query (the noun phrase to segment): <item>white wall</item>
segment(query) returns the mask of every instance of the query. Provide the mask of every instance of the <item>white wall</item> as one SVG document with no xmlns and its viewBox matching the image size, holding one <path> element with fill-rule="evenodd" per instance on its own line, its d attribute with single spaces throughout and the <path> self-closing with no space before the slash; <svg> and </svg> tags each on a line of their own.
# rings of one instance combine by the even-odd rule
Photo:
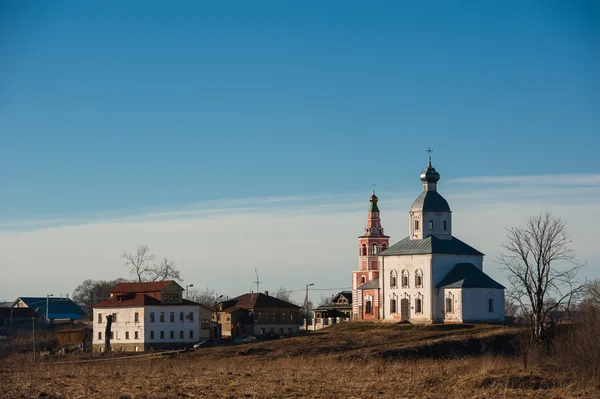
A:
<svg viewBox="0 0 600 399">
<path fill-rule="evenodd" d="M 458 288 L 451 289 L 440 289 L 439 293 L 436 297 L 436 302 L 441 313 L 441 317 L 437 318 L 436 321 L 453 322 L 463 322 L 463 308 L 462 289 Z M 448 297 L 452 298 L 453 307 L 452 312 L 446 312 L 445 305 L 445 301 Z"/>
<path fill-rule="evenodd" d="M 500 289 L 476 288 L 463 289 L 462 296 L 462 313 L 463 321 L 495 321 L 499 322 L 504 321 L 505 317 L 504 310 L 504 290 Z M 493 302 L 493 312 L 489 312 L 488 301 L 491 298 Z"/>
</svg>

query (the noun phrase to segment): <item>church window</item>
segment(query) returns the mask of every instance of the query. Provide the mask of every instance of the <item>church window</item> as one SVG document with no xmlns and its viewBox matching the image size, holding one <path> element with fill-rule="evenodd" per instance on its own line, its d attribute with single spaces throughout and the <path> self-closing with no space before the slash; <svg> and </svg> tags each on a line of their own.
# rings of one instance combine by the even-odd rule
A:
<svg viewBox="0 0 600 399">
<path fill-rule="evenodd" d="M 493 313 L 494 311 L 494 309 L 493 298 L 488 298 L 488 312 Z"/>
<path fill-rule="evenodd" d="M 383 234 L 383 230 L 381 227 L 379 230 L 380 235 L 381 234 Z"/>
<path fill-rule="evenodd" d="M 402 272 L 402 288 L 408 288 L 409 286 L 409 275 L 408 271 L 404 270 Z"/>
<path fill-rule="evenodd" d="M 415 313 L 419 314 L 422 313 L 422 299 L 420 298 L 416 298 L 415 301 Z"/>
<path fill-rule="evenodd" d="M 373 312 L 372 306 L 372 302 L 371 298 L 367 298 L 366 302 L 365 311 L 366 314 L 372 314 Z"/>
<path fill-rule="evenodd" d="M 362 246 L 361 250 L 361 254 L 362 256 L 366 256 L 367 254 L 367 245 L 363 243 Z"/>
<path fill-rule="evenodd" d="M 433 221 L 431 220 L 429 220 L 428 225 L 428 227 L 430 231 L 433 230 L 434 226 L 433 228 Z"/>
<path fill-rule="evenodd" d="M 447 231 L 447 221 L 443 221 L 443 230 L 446 231 Z"/>
<path fill-rule="evenodd" d="M 421 270 L 417 270 L 415 274 L 415 287 L 417 288 L 421 288 L 423 284 L 422 280 L 423 280 L 422 274 Z"/>
<path fill-rule="evenodd" d="M 364 276 L 362 276 L 360 281 L 362 282 L 360 283 L 365 283 L 366 281 L 366 277 Z"/>
<path fill-rule="evenodd" d="M 393 313 L 397 313 L 397 302 L 395 298 L 392 298 L 390 301 L 390 312 Z"/>
<path fill-rule="evenodd" d="M 453 302 L 452 297 L 447 297 L 446 300 L 446 313 L 453 313 Z"/>
<path fill-rule="evenodd" d="M 376 244 L 372 244 L 371 249 L 371 253 L 372 255 L 376 255 L 377 253 L 377 246 Z"/>
<path fill-rule="evenodd" d="M 392 271 L 390 274 L 390 288 L 397 288 L 397 276 L 395 271 Z"/>
<path fill-rule="evenodd" d="M 387 245 L 385 244 L 386 243 L 382 244 L 382 251 L 385 251 L 387 249 Z"/>
<path fill-rule="evenodd" d="M 415 231 L 418 231 L 419 229 L 419 220 L 415 220 L 414 223 L 414 227 Z"/>
</svg>

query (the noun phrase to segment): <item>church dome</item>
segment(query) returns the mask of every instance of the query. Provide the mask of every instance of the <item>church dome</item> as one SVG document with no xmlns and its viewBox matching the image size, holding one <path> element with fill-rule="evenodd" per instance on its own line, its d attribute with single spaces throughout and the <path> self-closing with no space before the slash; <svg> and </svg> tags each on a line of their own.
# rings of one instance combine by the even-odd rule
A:
<svg viewBox="0 0 600 399">
<path fill-rule="evenodd" d="M 424 169 L 420 176 L 421 181 L 423 182 L 436 183 L 440 178 L 440 174 L 432 167 L 430 162 L 428 167 Z"/>
<path fill-rule="evenodd" d="M 450 208 L 448 202 L 436 191 L 423 191 L 421 194 L 414 202 L 411 209 L 412 212 L 450 212 Z"/>
</svg>

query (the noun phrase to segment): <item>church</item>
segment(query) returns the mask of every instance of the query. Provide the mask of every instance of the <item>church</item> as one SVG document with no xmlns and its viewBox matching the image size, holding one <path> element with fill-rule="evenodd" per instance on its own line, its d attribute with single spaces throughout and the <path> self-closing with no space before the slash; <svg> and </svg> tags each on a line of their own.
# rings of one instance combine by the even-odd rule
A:
<svg viewBox="0 0 600 399">
<path fill-rule="evenodd" d="M 363 234 L 358 238 L 359 248 L 359 270 L 352 272 L 352 320 L 365 320 L 403 321 L 417 323 L 504 322 L 504 287 L 483 272 L 483 254 L 452 235 L 452 214 L 448 202 L 438 193 L 437 184 L 441 175 L 431 166 L 431 155 L 429 163 L 420 175 L 423 191 L 414 202 L 409 212 L 409 236 L 390 246 L 389 241 L 390 237 L 385 235 L 381 222 L 377 196 L 374 191 L 370 201 L 367 224 Z"/>
</svg>

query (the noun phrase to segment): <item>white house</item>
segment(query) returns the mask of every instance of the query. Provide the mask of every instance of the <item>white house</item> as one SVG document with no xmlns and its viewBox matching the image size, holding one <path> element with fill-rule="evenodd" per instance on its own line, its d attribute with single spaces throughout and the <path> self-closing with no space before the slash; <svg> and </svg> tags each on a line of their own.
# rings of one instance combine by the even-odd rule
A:
<svg viewBox="0 0 600 399">
<path fill-rule="evenodd" d="M 166 281 L 137 283 L 119 283 L 111 290 L 109 299 L 95 305 L 93 311 L 93 346 L 95 351 L 103 351 L 105 345 L 107 321 L 107 316 L 112 315 L 111 336 L 110 344 L 113 351 L 140 351 L 188 347 L 202 339 L 210 338 L 212 311 L 199 304 L 182 298 L 183 287 L 171 280 Z"/>
<path fill-rule="evenodd" d="M 381 289 L 380 317 L 385 320 L 392 320 L 428 323 L 451 322 L 474 322 L 478 321 L 499 322 L 504 320 L 504 287 L 492 279 L 483 272 L 483 254 L 467 244 L 452 236 L 452 213 L 447 202 L 437 191 L 437 185 L 440 175 L 431 165 L 431 157 L 428 166 L 420 176 L 423 186 L 423 191 L 413 204 L 409 214 L 409 236 L 379 254 L 379 282 Z"/>
</svg>

